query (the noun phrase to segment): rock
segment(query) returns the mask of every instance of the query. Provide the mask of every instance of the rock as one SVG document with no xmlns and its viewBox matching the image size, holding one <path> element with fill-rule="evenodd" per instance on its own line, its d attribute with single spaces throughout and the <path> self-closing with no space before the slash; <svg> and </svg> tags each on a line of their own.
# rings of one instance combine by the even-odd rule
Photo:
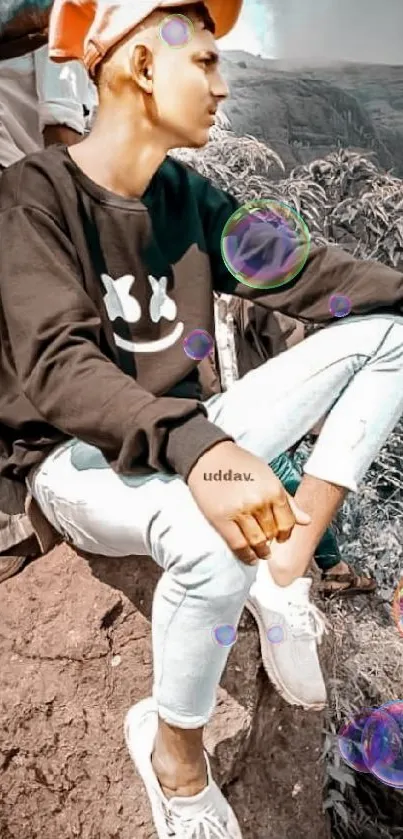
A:
<svg viewBox="0 0 403 839">
<path fill-rule="evenodd" d="M 403 78 L 401 68 L 380 64 L 367 64 L 343 62 L 309 65 L 308 61 L 279 61 L 253 56 L 241 51 L 224 52 L 222 63 L 225 75 L 229 82 L 231 95 L 223 107 L 237 135 L 252 135 L 262 140 L 279 154 L 287 173 L 293 168 L 325 156 L 341 147 L 375 155 L 381 167 L 403 177 L 402 137 L 403 133 L 402 105 L 403 99 Z M 270 171 L 270 180 L 283 177 L 282 173 L 274 168 Z"/>
<path fill-rule="evenodd" d="M 0 756 L 0 836 L 4 839 L 147 839 L 155 837 L 147 801 L 124 745 L 122 723 L 129 705 L 150 694 L 152 681 L 150 617 L 153 592 L 160 572 L 150 559 L 134 557 L 119 560 L 81 556 L 64 544 L 26 567 L 23 572 L 1 585 L 0 713 L 1 731 Z M 271 688 L 261 670 L 257 632 L 250 616 L 245 612 L 219 693 L 217 711 L 205 734 L 215 773 L 238 814 L 247 839 L 328 839 L 328 825 L 322 812 L 322 769 L 318 761 L 322 744 L 323 715 L 307 713 L 288 707 Z"/>
</svg>

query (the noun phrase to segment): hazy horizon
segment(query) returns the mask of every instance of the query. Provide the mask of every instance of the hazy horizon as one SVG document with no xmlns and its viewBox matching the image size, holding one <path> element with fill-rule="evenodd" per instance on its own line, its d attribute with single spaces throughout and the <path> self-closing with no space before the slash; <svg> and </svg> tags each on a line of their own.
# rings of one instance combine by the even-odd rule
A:
<svg viewBox="0 0 403 839">
<path fill-rule="evenodd" d="M 231 34 L 219 42 L 223 51 L 240 50 L 276 60 L 330 63 L 345 61 L 354 63 L 383 64 L 403 66 L 403 0 L 386 0 L 382 5 L 376 0 L 337 0 L 337 5 L 333 5 L 334 0 L 304 0 L 303 4 L 298 0 L 244 0 L 244 5 L 239 21 Z"/>
<path fill-rule="evenodd" d="M 260 58 L 281 65 L 288 67 L 315 66 L 323 66 L 347 64 L 372 65 L 376 65 L 388 67 L 403 67 L 403 61 L 398 63 L 394 62 L 369 60 L 371 61 L 338 58 L 330 59 L 326 57 L 320 58 L 309 58 L 305 56 L 300 57 L 296 56 L 287 58 L 278 58 L 250 52 L 243 48 L 231 48 L 220 49 L 225 54 L 235 53 L 256 58 Z"/>
</svg>

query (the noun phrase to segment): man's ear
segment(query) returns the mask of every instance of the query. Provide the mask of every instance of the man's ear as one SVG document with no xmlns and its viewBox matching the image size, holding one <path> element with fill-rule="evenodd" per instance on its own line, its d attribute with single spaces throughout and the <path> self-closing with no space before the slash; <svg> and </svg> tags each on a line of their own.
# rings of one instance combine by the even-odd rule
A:
<svg viewBox="0 0 403 839">
<path fill-rule="evenodd" d="M 133 46 L 130 56 L 130 71 L 133 79 L 142 90 L 147 93 L 151 93 L 153 84 L 152 51 L 145 45 L 140 45 L 138 44 Z"/>
</svg>

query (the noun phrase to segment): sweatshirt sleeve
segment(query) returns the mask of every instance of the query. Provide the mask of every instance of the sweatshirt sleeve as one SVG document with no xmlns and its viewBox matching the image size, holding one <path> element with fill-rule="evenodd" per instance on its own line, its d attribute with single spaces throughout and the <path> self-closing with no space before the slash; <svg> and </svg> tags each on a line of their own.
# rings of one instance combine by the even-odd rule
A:
<svg viewBox="0 0 403 839">
<path fill-rule="evenodd" d="M 34 52 L 36 83 L 39 107 L 39 119 L 41 132 L 48 125 L 65 125 L 83 135 L 85 128 L 85 123 L 83 106 L 88 104 L 90 100 L 92 83 L 90 81 L 85 68 L 79 61 L 72 61 L 62 64 L 58 64 L 49 59 L 47 45 Z"/>
<path fill-rule="evenodd" d="M 189 471 L 199 457 L 216 443 L 232 438 L 207 420 L 205 406 L 193 400 L 153 396 L 104 355 L 100 348 L 101 322 L 98 311 L 80 281 L 81 271 L 77 254 L 68 238 L 52 217 L 35 208 L 14 207 L 0 212 L 0 240 L 8 245 L 0 248 L 0 302 L 7 340 L 22 392 L 46 422 L 66 434 L 98 447 L 117 472 L 128 473 L 145 466 L 187 478 Z"/>
<path fill-rule="evenodd" d="M 233 196 L 214 187 L 210 182 L 206 182 L 200 205 L 207 250 L 211 264 L 215 291 L 250 300 L 269 310 L 277 311 L 294 318 L 319 324 L 335 320 L 329 308 L 329 298 L 334 294 L 348 296 L 351 306 L 351 314 L 356 315 L 385 311 L 403 313 L 403 273 L 373 260 L 357 260 L 337 246 L 311 247 L 308 257 L 299 274 L 286 285 L 270 291 L 251 287 L 237 281 L 226 266 L 221 253 L 221 239 L 223 230 L 230 217 L 241 205 Z M 264 253 L 267 244 L 260 234 L 248 246 L 258 264 L 263 264 L 264 256 L 259 257 L 259 251 Z"/>
</svg>

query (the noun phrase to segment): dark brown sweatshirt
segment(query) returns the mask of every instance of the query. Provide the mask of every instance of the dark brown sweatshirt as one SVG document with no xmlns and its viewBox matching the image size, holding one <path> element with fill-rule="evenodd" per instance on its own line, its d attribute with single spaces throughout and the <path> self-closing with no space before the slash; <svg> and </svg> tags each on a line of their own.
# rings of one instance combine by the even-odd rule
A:
<svg viewBox="0 0 403 839">
<path fill-rule="evenodd" d="M 220 440 L 231 438 L 207 419 L 198 376 L 203 364 L 187 357 L 182 342 L 196 328 L 214 334 L 213 290 L 251 299 L 266 308 L 312 322 L 330 322 L 329 296 L 336 292 L 350 297 L 353 315 L 379 311 L 403 313 L 403 274 L 372 261 L 357 261 L 338 248 L 313 248 L 302 271 L 289 285 L 266 293 L 237 282 L 227 269 L 221 256 L 221 235 L 226 222 L 238 207 L 236 200 L 187 167 L 168 157 L 155 175 L 141 200 L 122 198 L 96 185 L 73 163 L 65 147 L 54 147 L 24 159 L 3 173 L 0 188 L 0 474 L 22 481 L 30 468 L 41 461 L 59 443 L 72 436 L 98 447 L 117 471 L 129 473 L 156 469 L 186 477 L 199 457 Z"/>
</svg>

